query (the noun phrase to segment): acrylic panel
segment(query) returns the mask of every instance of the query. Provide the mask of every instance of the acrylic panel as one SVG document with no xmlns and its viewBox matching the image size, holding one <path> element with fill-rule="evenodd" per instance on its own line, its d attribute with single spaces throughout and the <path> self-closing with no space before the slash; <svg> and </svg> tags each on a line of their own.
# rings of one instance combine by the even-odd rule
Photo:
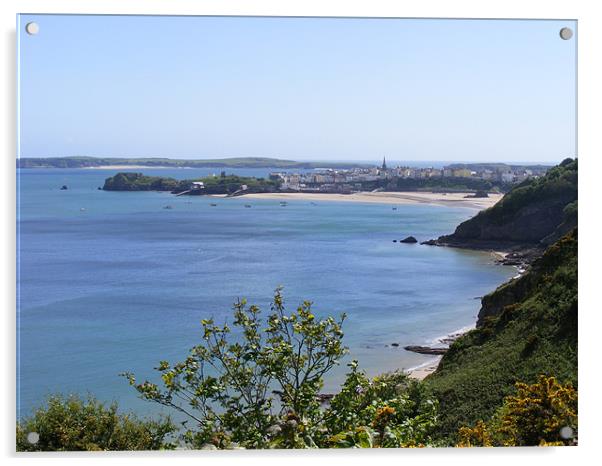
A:
<svg viewBox="0 0 602 466">
<path fill-rule="evenodd" d="M 512 20 L 361 18 L 42 15 L 18 15 L 17 292 L 17 451 L 97 450 L 328 448 L 577 445 L 577 137 L 576 114 L 577 24 L 575 20 Z"/>
</svg>

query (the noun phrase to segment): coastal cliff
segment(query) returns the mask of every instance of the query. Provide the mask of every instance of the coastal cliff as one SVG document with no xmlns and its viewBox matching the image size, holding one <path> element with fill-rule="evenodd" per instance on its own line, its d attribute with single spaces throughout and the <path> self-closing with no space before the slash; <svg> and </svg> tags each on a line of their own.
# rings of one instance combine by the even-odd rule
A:
<svg viewBox="0 0 602 466">
<path fill-rule="evenodd" d="M 547 249 L 539 259 L 535 260 L 527 272 L 521 277 L 510 281 L 483 298 L 476 329 L 457 339 L 441 359 L 438 369 L 425 380 L 441 402 L 441 420 L 444 435 L 454 436 L 458 426 L 474 424 L 478 419 L 488 419 L 501 404 L 504 397 L 513 392 L 515 381 L 535 382 L 539 374 L 553 375 L 562 381 L 577 385 L 577 325 L 578 319 L 577 302 L 577 229 L 575 228 Z"/>
<path fill-rule="evenodd" d="M 435 240 L 430 240 L 425 244 L 476 249 L 488 249 L 506 251 L 528 251 L 530 256 L 537 257 L 548 246 L 577 225 L 577 159 L 566 159 L 559 165 L 551 169 L 542 177 L 529 179 L 511 189 L 496 205 L 479 213 L 474 217 L 460 224 L 453 234 L 442 236 Z"/>
</svg>

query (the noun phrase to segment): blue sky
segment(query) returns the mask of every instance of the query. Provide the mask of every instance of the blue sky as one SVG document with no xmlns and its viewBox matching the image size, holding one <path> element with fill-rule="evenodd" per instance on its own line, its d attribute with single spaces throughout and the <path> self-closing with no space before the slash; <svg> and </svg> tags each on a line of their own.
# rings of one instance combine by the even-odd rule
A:
<svg viewBox="0 0 602 466">
<path fill-rule="evenodd" d="M 20 155 L 26 157 L 85 155 L 111 157 L 160 156 L 179 158 L 263 156 L 305 160 L 407 160 L 556 162 L 575 154 L 575 38 L 563 42 L 558 33 L 563 26 L 576 27 L 572 21 L 483 21 L 469 20 L 249 18 L 21 15 L 18 26 L 20 71 Z M 39 23 L 40 33 L 30 37 L 23 30 L 29 20 Z"/>
</svg>

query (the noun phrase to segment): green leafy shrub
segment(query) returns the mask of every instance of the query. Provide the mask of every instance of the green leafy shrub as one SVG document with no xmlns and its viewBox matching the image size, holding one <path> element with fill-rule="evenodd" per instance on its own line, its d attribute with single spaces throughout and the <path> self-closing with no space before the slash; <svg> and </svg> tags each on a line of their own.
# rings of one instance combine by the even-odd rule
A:
<svg viewBox="0 0 602 466">
<path fill-rule="evenodd" d="M 320 319 L 313 315 L 310 302 L 304 302 L 292 314 L 285 311 L 281 290 L 276 289 L 268 318 L 261 320 L 259 308 L 242 300 L 234 304 L 234 331 L 228 325 L 218 326 L 211 320 L 203 320 L 203 343 L 192 348 L 185 361 L 173 365 L 163 360 L 156 369 L 161 373 L 162 387 L 148 380 L 138 384 L 133 374 L 124 374 L 144 399 L 170 407 L 183 413 L 192 421 L 183 434 L 184 443 L 193 448 L 302 448 L 423 446 L 431 444 L 431 435 L 437 419 L 437 404 L 418 383 L 399 372 L 382 375 L 371 380 L 352 362 L 341 392 L 334 396 L 327 407 L 322 406 L 320 394 L 324 376 L 348 352 L 342 343 L 344 314 L 338 321 L 331 317 Z"/>
<path fill-rule="evenodd" d="M 74 451 L 107 450 L 148 450 L 169 449 L 175 446 L 166 440 L 176 429 L 168 418 L 159 421 L 141 420 L 130 414 L 118 414 L 117 404 L 106 405 L 93 398 L 84 400 L 76 396 L 64 397 L 60 395 L 55 395 L 48 398 L 45 406 L 39 408 L 29 417 L 17 423 L 16 442 L 17 451 Z M 37 442 L 33 443 L 27 438 L 30 433 L 38 434 Z"/>
<path fill-rule="evenodd" d="M 184 433 L 185 442 L 194 447 L 213 446 L 223 448 L 239 445 L 249 448 L 298 448 L 314 446 L 311 439 L 321 413 L 317 394 L 323 385 L 323 377 L 348 350 L 342 345 L 344 314 L 338 321 L 333 318 L 319 319 L 312 313 L 310 302 L 304 302 L 291 314 L 286 314 L 281 289 L 277 289 L 266 322 L 260 318 L 260 310 L 256 305 L 247 306 L 246 300 L 238 301 L 234 307 L 234 327 L 239 330 L 238 335 L 231 335 L 232 329 L 227 325 L 217 326 L 212 319 L 202 321 L 204 342 L 192 348 L 185 361 L 172 365 L 163 360 L 157 369 L 161 374 L 163 388 L 149 381 L 138 384 L 133 374 L 124 374 L 144 399 L 171 407 L 183 413 L 193 421 L 194 427 Z M 277 394 L 279 398 L 275 400 L 272 394 Z"/>
<path fill-rule="evenodd" d="M 340 392 L 332 400 L 324 415 L 324 428 L 328 435 L 322 438 L 320 442 L 323 446 L 338 448 L 411 447 L 432 445 L 433 441 L 431 436 L 436 428 L 438 403 L 426 391 L 422 383 L 409 379 L 405 373 L 395 372 L 382 375 L 371 380 L 362 372 L 358 370 L 357 361 L 348 364 L 351 369 Z"/>
</svg>

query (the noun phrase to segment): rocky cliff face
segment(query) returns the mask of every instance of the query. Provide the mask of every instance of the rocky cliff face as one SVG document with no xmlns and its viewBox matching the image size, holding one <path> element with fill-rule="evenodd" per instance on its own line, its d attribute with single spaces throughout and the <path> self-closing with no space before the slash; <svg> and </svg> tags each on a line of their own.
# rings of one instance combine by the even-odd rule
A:
<svg viewBox="0 0 602 466">
<path fill-rule="evenodd" d="M 544 177 L 529 180 L 517 186 L 507 193 L 499 203 L 459 225 L 453 234 L 440 237 L 429 244 L 482 249 L 490 249 L 513 250 L 529 248 L 545 248 L 577 225 L 577 160 L 567 159 L 558 166 L 553 168 Z"/>
<path fill-rule="evenodd" d="M 481 302 L 482 306 L 478 314 L 477 328 L 486 324 L 487 320 L 501 315 L 507 307 L 523 302 L 549 284 L 551 278 L 558 267 L 576 267 L 577 257 L 577 230 L 576 228 L 547 249 L 541 257 L 535 260 L 527 272 L 521 277 L 505 283 L 489 294 L 483 297 Z"/>
</svg>

